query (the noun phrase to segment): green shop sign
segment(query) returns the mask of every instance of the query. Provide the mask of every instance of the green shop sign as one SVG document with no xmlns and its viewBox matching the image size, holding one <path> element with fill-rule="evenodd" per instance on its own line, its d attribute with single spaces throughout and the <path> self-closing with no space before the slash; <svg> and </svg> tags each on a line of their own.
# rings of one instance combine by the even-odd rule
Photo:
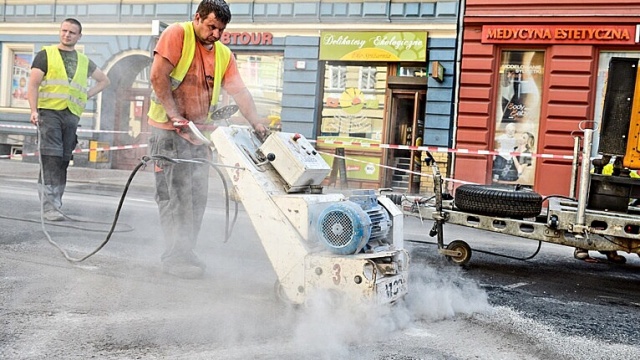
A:
<svg viewBox="0 0 640 360">
<path fill-rule="evenodd" d="M 365 61 L 382 61 L 386 62 L 403 61 L 413 61 L 417 62 L 426 61 L 427 37 L 427 32 L 341 32 L 323 31 L 321 35 L 320 51 L 319 60 Z"/>
</svg>

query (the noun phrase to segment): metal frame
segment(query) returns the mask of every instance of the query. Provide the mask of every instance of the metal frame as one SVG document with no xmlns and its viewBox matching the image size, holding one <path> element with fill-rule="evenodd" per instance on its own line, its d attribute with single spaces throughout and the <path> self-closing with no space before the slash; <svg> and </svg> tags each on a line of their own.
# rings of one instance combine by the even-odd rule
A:
<svg viewBox="0 0 640 360">
<path fill-rule="evenodd" d="M 532 219 L 516 219 L 467 213 L 459 210 L 455 206 L 455 200 L 443 200 L 442 191 L 442 179 L 439 169 L 432 156 L 428 154 L 431 160 L 434 177 L 435 204 L 431 204 L 408 208 L 402 207 L 403 214 L 423 218 L 431 217 L 435 220 L 430 236 L 437 236 L 438 251 L 445 256 L 455 257 L 466 256 L 458 250 L 448 249 L 444 241 L 443 224 L 448 223 L 540 241 L 598 251 L 621 251 L 640 254 L 640 210 L 631 208 L 627 214 L 587 209 L 590 175 L 589 155 L 591 150 L 592 129 L 585 129 L 584 134 L 582 155 L 582 169 L 577 200 L 561 198 L 548 198 L 549 204 L 546 213 Z M 422 197 L 404 196 L 409 201 L 417 205 Z M 460 262 L 465 264 L 468 259 Z"/>
</svg>

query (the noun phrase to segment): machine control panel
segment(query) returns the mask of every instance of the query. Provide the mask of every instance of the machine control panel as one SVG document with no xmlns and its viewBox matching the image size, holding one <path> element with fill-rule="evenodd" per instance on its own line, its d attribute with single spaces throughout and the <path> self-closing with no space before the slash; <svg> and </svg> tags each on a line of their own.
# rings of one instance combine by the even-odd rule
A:
<svg viewBox="0 0 640 360">
<path fill-rule="evenodd" d="M 270 162 L 289 186 L 295 188 L 314 185 L 320 185 L 330 172 L 331 168 L 315 149 L 311 143 L 302 135 L 297 133 L 275 132 L 268 136 L 260 148 L 263 154 L 268 157 L 272 154 L 276 157 Z"/>
</svg>

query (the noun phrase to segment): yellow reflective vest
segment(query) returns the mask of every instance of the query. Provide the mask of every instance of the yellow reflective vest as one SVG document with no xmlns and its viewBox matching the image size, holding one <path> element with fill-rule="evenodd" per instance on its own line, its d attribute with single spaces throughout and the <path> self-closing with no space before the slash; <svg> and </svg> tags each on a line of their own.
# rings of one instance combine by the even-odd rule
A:
<svg viewBox="0 0 640 360">
<path fill-rule="evenodd" d="M 77 52 L 77 67 L 73 79 L 69 80 L 61 54 L 56 45 L 43 47 L 47 55 L 47 71 L 38 91 L 38 108 L 54 110 L 63 110 L 67 108 L 76 116 L 80 116 L 84 110 L 87 100 L 87 85 L 89 61 L 87 56 L 81 53 Z"/>
<path fill-rule="evenodd" d="M 180 23 L 184 30 L 184 37 L 181 57 L 178 63 L 170 74 L 172 91 L 176 89 L 182 82 L 194 58 L 196 49 L 196 39 L 192 21 Z M 217 41 L 214 43 L 215 49 L 215 63 L 213 92 L 206 122 L 208 123 L 212 121 L 211 116 L 216 107 L 221 89 L 222 80 L 230 60 L 231 54 L 231 50 L 225 45 Z M 152 120 L 159 123 L 164 123 L 168 121 L 166 111 L 153 91 L 151 95 L 150 107 L 148 113 L 148 117 Z"/>
</svg>

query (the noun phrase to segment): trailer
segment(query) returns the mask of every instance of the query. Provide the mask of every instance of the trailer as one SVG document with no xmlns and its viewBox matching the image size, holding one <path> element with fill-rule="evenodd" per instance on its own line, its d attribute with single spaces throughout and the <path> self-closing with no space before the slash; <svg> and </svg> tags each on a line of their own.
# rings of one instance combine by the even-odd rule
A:
<svg viewBox="0 0 640 360">
<path fill-rule="evenodd" d="M 430 198 L 401 194 L 387 194 L 405 215 L 434 219 L 433 226 L 429 234 L 437 239 L 438 251 L 454 263 L 461 265 L 467 264 L 472 256 L 472 248 L 463 240 L 457 240 L 444 244 L 444 224 L 448 223 L 545 242 L 568 246 L 585 251 L 598 251 L 606 254 L 608 260 L 617 263 L 624 263 L 627 258 L 617 255 L 619 251 L 640 255 L 640 207 L 636 206 L 640 198 L 640 179 L 629 176 L 631 172 L 640 169 L 640 77 L 638 73 L 639 58 L 611 58 L 602 122 L 599 129 L 587 123 L 581 123 L 582 145 L 579 136 L 575 137 L 573 172 L 570 196 L 552 195 L 544 197 L 530 189 L 517 185 L 496 185 L 466 184 L 456 188 L 453 196 L 443 189 L 443 180 L 433 156 L 427 152 L 427 165 L 431 165 L 434 181 L 434 196 Z M 594 132 L 600 130 L 599 157 L 591 159 Z M 608 167 L 613 169 L 610 174 L 602 170 Z"/>
</svg>

